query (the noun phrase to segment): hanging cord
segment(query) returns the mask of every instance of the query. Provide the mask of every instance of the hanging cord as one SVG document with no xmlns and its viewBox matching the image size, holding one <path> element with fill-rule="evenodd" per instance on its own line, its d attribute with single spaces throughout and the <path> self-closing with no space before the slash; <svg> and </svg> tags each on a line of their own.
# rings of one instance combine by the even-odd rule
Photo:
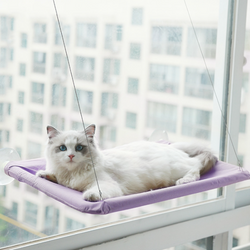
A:
<svg viewBox="0 0 250 250">
<path fill-rule="evenodd" d="M 203 60 L 207 73 L 207 74 L 209 78 L 210 84 L 211 86 L 215 97 L 222 116 L 226 131 L 229 137 L 229 139 L 231 143 L 235 156 L 236 156 L 239 167 L 243 168 L 242 167 L 240 161 L 233 142 L 232 139 L 231 135 L 229 131 L 226 119 L 223 113 L 222 109 L 220 105 L 219 100 L 214 87 L 213 84 L 213 80 L 212 82 L 211 76 L 208 69 L 202 49 L 198 39 L 197 35 L 192 19 L 187 5 L 186 0 L 183 0 L 185 4 L 185 5 L 189 18 L 195 37 L 197 43 Z"/>
<path fill-rule="evenodd" d="M 63 34 L 59 17 L 57 9 L 55 2 L 55 0 L 53 0 L 53 3 L 55 11 L 58 24 L 64 48 L 70 73 L 73 86 L 78 107 L 81 118 L 82 123 L 84 131 L 85 131 L 87 130 L 86 129 L 82 113 L 80 105 L 79 100 L 77 93 L 74 79 L 69 58 L 67 51 L 65 42 Z M 85 133 L 88 147 L 90 152 L 90 156 L 94 173 L 99 193 L 101 200 L 103 200 L 102 195 L 102 193 L 99 184 L 96 172 L 92 154 L 91 150 L 87 136 L 86 132 Z"/>
</svg>

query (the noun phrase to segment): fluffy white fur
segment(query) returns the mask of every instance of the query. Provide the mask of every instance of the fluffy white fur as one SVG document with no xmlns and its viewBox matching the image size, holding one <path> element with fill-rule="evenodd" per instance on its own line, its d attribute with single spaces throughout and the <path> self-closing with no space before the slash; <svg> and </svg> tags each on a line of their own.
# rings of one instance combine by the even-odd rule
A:
<svg viewBox="0 0 250 250">
<path fill-rule="evenodd" d="M 39 171 L 37 175 L 73 189 L 83 192 L 83 199 L 91 201 L 96 201 L 100 200 L 100 196 L 92 165 L 91 156 L 93 160 L 95 169 L 103 199 L 147 191 L 154 189 L 187 183 L 198 180 L 202 174 L 211 169 L 216 162 L 216 158 L 208 148 L 196 144 L 184 143 L 174 143 L 170 145 L 146 141 L 135 142 L 111 149 L 101 151 L 94 139 L 95 129 L 95 125 L 91 125 L 86 128 L 85 132 L 71 131 L 61 132 L 50 126 L 46 127 L 49 138 L 46 149 L 46 156 L 47 162 L 45 171 Z"/>
</svg>

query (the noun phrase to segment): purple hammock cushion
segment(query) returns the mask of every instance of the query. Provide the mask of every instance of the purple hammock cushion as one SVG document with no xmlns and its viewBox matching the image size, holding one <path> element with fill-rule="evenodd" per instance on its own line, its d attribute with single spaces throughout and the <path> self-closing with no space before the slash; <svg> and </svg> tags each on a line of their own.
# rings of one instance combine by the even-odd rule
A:
<svg viewBox="0 0 250 250">
<path fill-rule="evenodd" d="M 5 167 L 5 173 L 10 176 L 21 182 L 23 182 L 41 191 L 47 195 L 81 212 L 93 214 L 106 214 L 150 204 L 172 199 L 225 186 L 245 180 L 250 179 L 250 175 L 248 171 L 227 163 L 219 161 L 214 166 L 209 172 L 202 176 L 200 180 L 191 183 L 159 189 L 142 193 L 107 199 L 102 201 L 94 202 L 90 202 L 83 200 L 82 193 L 52 182 L 42 178 L 38 177 L 35 175 L 38 170 L 45 169 L 46 161 L 42 158 L 37 159 L 9 162 Z"/>
</svg>

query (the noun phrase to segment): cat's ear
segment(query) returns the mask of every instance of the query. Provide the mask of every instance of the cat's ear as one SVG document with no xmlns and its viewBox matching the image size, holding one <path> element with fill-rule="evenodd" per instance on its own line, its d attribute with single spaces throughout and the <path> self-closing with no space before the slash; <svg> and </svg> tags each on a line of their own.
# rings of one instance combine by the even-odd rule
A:
<svg viewBox="0 0 250 250">
<path fill-rule="evenodd" d="M 57 129 L 51 126 L 47 126 L 47 134 L 49 139 L 50 139 L 56 136 L 60 133 Z"/>
<path fill-rule="evenodd" d="M 90 138 L 93 138 L 95 134 L 95 132 L 96 126 L 93 124 L 89 125 L 85 130 L 85 134 Z"/>
</svg>

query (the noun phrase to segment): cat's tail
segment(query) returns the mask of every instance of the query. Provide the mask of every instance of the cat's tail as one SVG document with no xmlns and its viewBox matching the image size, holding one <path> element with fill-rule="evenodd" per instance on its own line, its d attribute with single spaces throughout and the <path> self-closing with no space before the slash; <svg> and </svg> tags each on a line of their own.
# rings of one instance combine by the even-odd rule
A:
<svg viewBox="0 0 250 250">
<path fill-rule="evenodd" d="M 171 145 L 176 148 L 183 151 L 189 155 L 190 157 L 194 157 L 198 158 L 201 163 L 201 167 L 200 172 L 201 175 L 206 173 L 207 172 L 213 167 L 217 160 L 217 158 L 214 154 L 211 149 L 203 145 L 196 143 L 192 143 L 179 142 L 171 144 Z"/>
</svg>

